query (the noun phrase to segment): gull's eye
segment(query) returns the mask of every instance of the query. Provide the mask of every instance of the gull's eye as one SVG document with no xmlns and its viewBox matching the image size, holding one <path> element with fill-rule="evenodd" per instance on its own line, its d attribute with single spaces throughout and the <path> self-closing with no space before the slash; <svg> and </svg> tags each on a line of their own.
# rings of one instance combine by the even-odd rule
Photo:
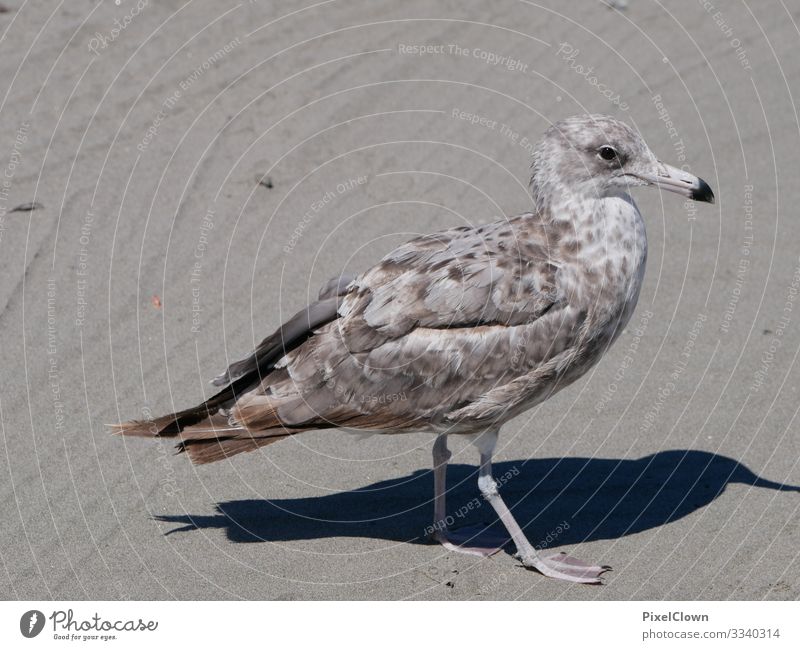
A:
<svg viewBox="0 0 800 650">
<path fill-rule="evenodd" d="M 618 155 L 617 151 L 613 147 L 606 145 L 600 147 L 598 152 L 600 157 L 606 161 L 610 161 L 616 159 Z"/>
</svg>

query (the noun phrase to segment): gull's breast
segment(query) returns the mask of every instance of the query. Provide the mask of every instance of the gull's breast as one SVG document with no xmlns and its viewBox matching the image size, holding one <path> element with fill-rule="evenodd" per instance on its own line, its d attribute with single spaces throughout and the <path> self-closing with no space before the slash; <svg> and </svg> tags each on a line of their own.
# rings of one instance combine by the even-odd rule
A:
<svg viewBox="0 0 800 650">
<path fill-rule="evenodd" d="M 632 198 L 627 193 L 599 199 L 594 207 L 592 219 L 583 225 L 577 235 L 581 238 L 573 280 L 576 299 L 585 310 L 592 325 L 591 330 L 595 342 L 606 347 L 616 339 L 629 321 L 635 308 L 643 281 L 647 255 L 647 240 L 644 222 L 638 209 Z"/>
</svg>

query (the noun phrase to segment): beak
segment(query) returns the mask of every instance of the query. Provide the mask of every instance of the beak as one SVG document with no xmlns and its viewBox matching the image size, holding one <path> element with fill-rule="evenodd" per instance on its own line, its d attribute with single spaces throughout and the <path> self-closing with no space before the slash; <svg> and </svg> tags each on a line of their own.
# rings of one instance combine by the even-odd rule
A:
<svg viewBox="0 0 800 650">
<path fill-rule="evenodd" d="M 655 174 L 637 174 L 637 176 L 648 183 L 653 184 L 663 189 L 681 194 L 693 200 L 714 203 L 714 195 L 712 189 L 704 180 L 685 171 L 658 161 Z"/>
</svg>

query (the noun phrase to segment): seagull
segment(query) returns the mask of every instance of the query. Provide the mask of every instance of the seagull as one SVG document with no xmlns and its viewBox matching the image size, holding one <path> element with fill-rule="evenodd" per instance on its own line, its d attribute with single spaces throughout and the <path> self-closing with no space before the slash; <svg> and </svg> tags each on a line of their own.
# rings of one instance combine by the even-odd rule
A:
<svg viewBox="0 0 800 650">
<path fill-rule="evenodd" d="M 562 553 L 544 554 L 534 549 L 502 498 L 492 472 L 492 459 L 501 425 L 571 384 L 595 365 L 623 331 L 635 308 L 643 281 L 647 252 L 645 223 L 629 191 L 632 187 L 653 185 L 696 201 L 713 203 L 714 195 L 706 181 L 657 159 L 637 132 L 621 121 L 605 115 L 582 115 L 555 122 L 532 151 L 532 211 L 476 227 L 463 225 L 411 239 L 362 274 L 337 276 L 322 288 L 317 299 L 264 339 L 250 356 L 236 362 L 211 382 L 222 390 L 196 407 L 149 420 L 113 425 L 122 435 L 177 439 L 177 448 L 197 464 L 215 462 L 311 430 L 340 428 L 361 433 L 394 434 L 423 431 L 433 434 L 434 512 L 433 539 L 453 551 L 489 556 L 510 540 L 522 565 L 550 577 L 573 582 L 597 584 L 608 566 L 589 563 Z M 471 441 L 479 453 L 478 488 L 510 536 L 498 541 L 488 530 L 450 529 L 446 524 L 446 467 L 451 455 L 447 442 L 452 434 Z"/>
</svg>

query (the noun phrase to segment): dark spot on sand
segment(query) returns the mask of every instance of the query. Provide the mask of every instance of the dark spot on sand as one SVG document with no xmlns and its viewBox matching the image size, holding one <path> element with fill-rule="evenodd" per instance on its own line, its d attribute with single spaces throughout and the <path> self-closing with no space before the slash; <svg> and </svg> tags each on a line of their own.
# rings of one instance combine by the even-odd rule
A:
<svg viewBox="0 0 800 650">
<path fill-rule="evenodd" d="M 39 209 L 43 209 L 44 205 L 38 202 L 31 202 L 27 203 L 19 204 L 9 211 L 9 213 L 20 212 L 28 212 Z"/>
</svg>

